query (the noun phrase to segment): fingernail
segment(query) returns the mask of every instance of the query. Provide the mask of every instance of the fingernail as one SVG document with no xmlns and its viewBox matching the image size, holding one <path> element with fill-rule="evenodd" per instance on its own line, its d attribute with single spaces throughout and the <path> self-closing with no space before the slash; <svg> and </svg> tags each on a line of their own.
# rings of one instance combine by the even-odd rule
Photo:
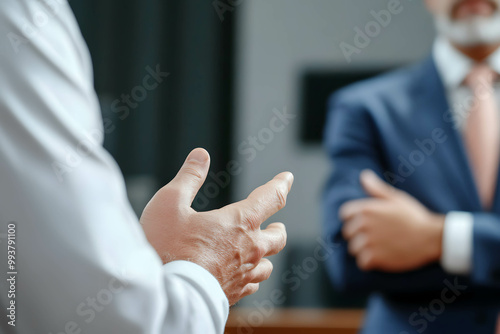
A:
<svg viewBox="0 0 500 334">
<path fill-rule="evenodd" d="M 290 172 L 286 172 L 286 179 L 288 183 L 288 190 L 290 191 L 292 186 L 294 182 L 294 175 Z"/>
<path fill-rule="evenodd" d="M 195 161 L 199 163 L 206 163 L 209 157 L 208 153 L 203 149 L 196 149 L 192 151 L 188 157 L 188 160 Z"/>
</svg>

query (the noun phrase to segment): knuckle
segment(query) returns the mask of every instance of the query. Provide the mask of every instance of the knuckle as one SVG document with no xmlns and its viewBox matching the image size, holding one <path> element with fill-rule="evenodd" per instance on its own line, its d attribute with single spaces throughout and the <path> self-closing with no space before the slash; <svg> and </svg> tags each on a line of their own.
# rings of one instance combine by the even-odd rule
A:
<svg viewBox="0 0 500 334">
<path fill-rule="evenodd" d="M 256 239 L 252 238 L 250 239 L 249 245 L 247 249 L 248 253 L 247 254 L 248 261 L 254 265 L 256 267 L 265 255 L 266 251 L 261 243 L 259 243 Z"/>
<path fill-rule="evenodd" d="M 266 252 L 265 247 L 261 244 L 260 243 L 256 243 L 255 245 L 254 243 L 253 252 L 251 252 L 255 255 L 253 257 L 256 261 L 257 262 L 259 261 L 265 256 Z"/>
<path fill-rule="evenodd" d="M 243 285 L 247 286 L 246 285 L 250 284 L 253 279 L 254 281 L 254 276 L 252 272 L 247 272 L 241 275 L 243 276 L 240 277 L 240 281 Z"/>
<path fill-rule="evenodd" d="M 255 214 L 251 208 L 246 206 L 240 205 L 231 213 L 231 219 L 237 226 L 241 227 L 241 232 L 247 232 L 255 227 L 257 223 L 256 222 L 257 219 Z"/>
<path fill-rule="evenodd" d="M 241 221 L 244 225 L 253 229 L 259 227 L 261 222 L 259 216 L 258 212 L 253 208 L 247 208 L 245 213 L 241 215 L 242 217 Z"/>
<path fill-rule="evenodd" d="M 249 271 L 245 273 L 241 276 L 241 283 L 243 283 L 245 285 L 251 284 L 251 283 L 255 278 L 255 276 L 253 272 L 251 271 Z"/>
<path fill-rule="evenodd" d="M 283 191 L 282 187 L 279 187 L 275 189 L 276 195 L 276 203 L 278 210 L 279 210 L 283 209 L 286 205 L 287 197 L 284 190 Z"/>
<path fill-rule="evenodd" d="M 234 224 L 232 228 L 233 230 L 233 235 L 235 235 L 237 239 L 244 238 L 247 236 L 248 236 L 248 228 L 246 225 L 237 223 L 239 224 Z"/>
<path fill-rule="evenodd" d="M 232 211 L 230 215 L 230 219 L 236 223 L 235 225 L 239 227 L 243 227 L 241 223 L 244 221 L 244 216 L 243 209 L 240 207 L 239 207 Z"/>
<path fill-rule="evenodd" d="M 189 175 L 194 179 L 197 181 L 203 180 L 203 176 L 201 172 L 194 166 L 190 164 L 187 164 L 183 169 L 184 173 L 188 174 Z"/>
</svg>

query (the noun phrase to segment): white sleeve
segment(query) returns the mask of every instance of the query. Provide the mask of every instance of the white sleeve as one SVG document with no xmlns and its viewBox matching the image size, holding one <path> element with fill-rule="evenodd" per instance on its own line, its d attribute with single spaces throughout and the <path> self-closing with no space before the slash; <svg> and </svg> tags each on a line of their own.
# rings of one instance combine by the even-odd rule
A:
<svg viewBox="0 0 500 334">
<path fill-rule="evenodd" d="M 472 269 L 473 243 L 473 215 L 466 212 L 451 212 L 446 215 L 443 236 L 441 265 L 448 273 L 465 275 L 470 273 Z"/>
<path fill-rule="evenodd" d="M 216 279 L 207 271 L 196 264 L 180 261 L 164 265 L 147 240 L 128 202 L 123 180 L 117 165 L 102 147 L 103 132 L 113 131 L 113 123 L 103 126 L 96 95 L 93 89 L 90 57 L 69 6 L 65 0 L 1 0 L 0 8 L 0 234 L 5 234 L 9 221 L 16 225 L 15 297 L 11 298 L 1 288 L 0 303 L 3 310 L 15 299 L 16 326 L 7 325 L 4 315 L 0 325 L 0 333 L 83 333 L 160 334 L 223 333 L 229 309 L 228 301 Z M 0 239 L 0 269 L 3 277 L 8 271 L 5 239 Z"/>
</svg>

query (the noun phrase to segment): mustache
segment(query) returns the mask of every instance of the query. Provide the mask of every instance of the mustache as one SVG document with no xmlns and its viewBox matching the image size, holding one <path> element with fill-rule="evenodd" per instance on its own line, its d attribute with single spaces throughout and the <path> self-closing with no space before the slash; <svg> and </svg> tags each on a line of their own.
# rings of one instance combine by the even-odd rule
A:
<svg viewBox="0 0 500 334">
<path fill-rule="evenodd" d="M 455 0 L 452 5 L 451 8 L 451 12 L 454 13 L 456 12 L 461 5 L 467 2 L 472 1 L 470 0 Z M 491 5 L 495 10 L 499 10 L 500 2 L 500 0 L 482 0 L 485 2 Z"/>
</svg>

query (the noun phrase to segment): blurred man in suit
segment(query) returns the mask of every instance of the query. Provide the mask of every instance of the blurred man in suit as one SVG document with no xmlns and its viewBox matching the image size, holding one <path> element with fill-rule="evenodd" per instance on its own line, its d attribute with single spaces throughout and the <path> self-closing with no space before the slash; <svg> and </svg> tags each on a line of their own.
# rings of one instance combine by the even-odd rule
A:
<svg viewBox="0 0 500 334">
<path fill-rule="evenodd" d="M 333 170 L 327 186 L 324 205 L 326 237 L 340 245 L 328 263 L 333 283 L 341 290 L 371 293 L 369 301 L 364 333 L 375 334 L 424 333 L 494 333 L 500 306 L 500 200 L 498 175 L 500 151 L 499 79 L 500 67 L 500 0 L 429 0 L 425 3 L 435 18 L 438 34 L 431 56 L 419 64 L 348 87 L 332 96 L 324 144 L 333 163 Z"/>
</svg>

